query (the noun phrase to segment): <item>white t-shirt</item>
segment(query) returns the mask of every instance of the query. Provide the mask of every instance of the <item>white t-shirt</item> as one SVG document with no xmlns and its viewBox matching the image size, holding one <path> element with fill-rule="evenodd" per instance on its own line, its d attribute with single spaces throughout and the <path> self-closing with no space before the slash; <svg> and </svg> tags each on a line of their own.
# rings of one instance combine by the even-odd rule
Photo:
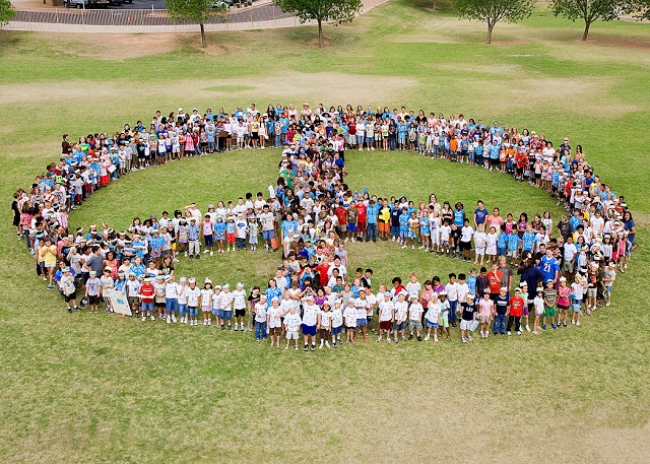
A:
<svg viewBox="0 0 650 464">
<path fill-rule="evenodd" d="M 435 303 L 431 302 L 429 303 L 427 313 L 426 311 L 425 318 L 426 320 L 432 323 L 438 323 L 440 312 L 440 306 L 438 302 L 436 301 Z"/>
<path fill-rule="evenodd" d="M 357 310 L 357 319 L 363 319 L 367 318 L 369 303 L 367 299 L 366 299 L 356 298 L 353 303 L 354 305 Z"/>
<path fill-rule="evenodd" d="M 275 308 L 271 307 L 268 311 L 269 323 L 269 328 L 277 328 L 281 327 L 282 323 L 281 317 L 283 312 L 280 307 Z"/>
<path fill-rule="evenodd" d="M 458 284 L 456 283 L 450 284 L 452 283 L 449 283 L 445 285 L 445 290 L 447 293 L 447 299 L 452 302 L 458 300 Z"/>
<path fill-rule="evenodd" d="M 393 316 L 394 306 L 392 302 L 383 300 L 379 305 L 379 313 L 380 321 L 390 321 Z"/>
<path fill-rule="evenodd" d="M 472 237 L 473 233 L 474 232 L 472 227 L 470 226 L 463 226 L 461 230 L 461 241 L 466 243 L 471 242 Z"/>
<path fill-rule="evenodd" d="M 413 302 L 415 303 L 412 303 L 409 309 L 409 319 L 412 321 L 420 321 L 421 319 L 422 314 L 424 310 L 422 304 L 418 302 Z"/>
<path fill-rule="evenodd" d="M 395 320 L 398 322 L 402 322 L 406 320 L 407 318 L 408 306 L 408 302 L 404 301 L 400 303 L 399 301 L 395 303 Z"/>
<path fill-rule="evenodd" d="M 236 290 L 232 292 L 232 293 L 234 300 L 234 309 L 237 310 L 246 309 L 246 294 L 244 290 Z"/>
<path fill-rule="evenodd" d="M 343 317 L 345 318 L 346 326 L 349 328 L 353 328 L 357 326 L 357 309 L 351 306 L 348 306 L 343 313 Z"/>
<path fill-rule="evenodd" d="M 405 287 L 407 291 L 409 299 L 413 297 L 419 298 L 419 293 L 421 289 L 421 285 L 418 281 L 414 282 L 416 283 L 409 281 L 406 285 Z"/>
<path fill-rule="evenodd" d="M 341 326 L 343 322 L 343 316 L 341 311 L 340 308 L 336 308 L 332 310 L 332 328 L 336 328 Z"/>
<path fill-rule="evenodd" d="M 462 284 L 458 283 L 456 284 L 457 288 L 457 293 L 458 301 L 462 303 L 466 302 L 467 295 L 469 294 L 469 288 L 467 284 L 465 283 Z"/>
<path fill-rule="evenodd" d="M 300 317 L 297 313 L 292 314 L 290 313 L 285 316 L 284 320 L 284 324 L 286 325 L 288 331 L 290 332 L 294 332 L 298 330 L 302 322 L 302 321 Z"/>
<path fill-rule="evenodd" d="M 184 292 L 188 307 L 197 307 L 198 305 L 198 301 L 201 294 L 201 290 L 197 287 L 193 289 L 188 286 L 185 290 Z"/>
<path fill-rule="evenodd" d="M 222 292 L 222 298 L 221 302 L 222 306 L 221 309 L 225 311 L 231 311 L 232 309 L 232 304 L 234 300 L 234 292 Z"/>
<path fill-rule="evenodd" d="M 330 327 L 330 324 L 332 320 L 332 312 L 330 311 L 326 312 L 324 311 L 320 311 L 321 321 L 320 323 L 321 327 L 328 328 Z"/>
<path fill-rule="evenodd" d="M 302 320 L 304 324 L 310 326 L 314 326 L 317 324 L 317 320 L 320 309 L 317 305 L 313 304 L 314 305 L 305 305 L 303 309 L 304 309 L 303 314 L 303 318 Z"/>
<path fill-rule="evenodd" d="M 255 321 L 261 323 L 266 322 L 267 310 L 268 306 L 264 303 L 258 302 L 255 306 Z"/>
</svg>

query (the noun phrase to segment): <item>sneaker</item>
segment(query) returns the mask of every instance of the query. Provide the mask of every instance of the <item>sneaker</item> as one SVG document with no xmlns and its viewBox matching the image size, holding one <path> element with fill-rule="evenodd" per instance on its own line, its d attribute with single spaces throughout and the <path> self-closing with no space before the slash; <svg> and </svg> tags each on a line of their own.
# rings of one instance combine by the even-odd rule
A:
<svg viewBox="0 0 650 464">
<path fill-rule="evenodd" d="M 580 326 L 580 321 L 576 321 L 576 326 Z"/>
<path fill-rule="evenodd" d="M 155 321 L 155 316 L 153 315 L 150 316 L 151 321 Z"/>
<path fill-rule="evenodd" d="M 563 323 L 564 328 L 565 327 L 567 327 L 567 323 L 565 320 Z"/>
<path fill-rule="evenodd" d="M 304 346 L 304 351 L 308 351 L 308 344 L 305 343 Z M 297 349 L 298 349 L 297 345 L 296 348 Z"/>
<path fill-rule="evenodd" d="M 397 344 L 399 343 L 398 339 L 396 338 L 395 337 L 394 343 Z"/>
<path fill-rule="evenodd" d="M 142 322 L 146 321 L 147 320 L 147 316 L 142 316 Z"/>
<path fill-rule="evenodd" d="M 234 328 L 233 329 L 234 331 L 238 331 L 239 329 L 238 330 L 238 325 L 236 324 L 234 324 Z"/>
<path fill-rule="evenodd" d="M 174 323 L 178 323 L 177 322 L 176 316 L 172 314 L 171 319 L 172 317 L 172 322 Z"/>
<path fill-rule="evenodd" d="M 376 341 L 379 342 L 381 342 L 382 338 L 383 337 L 379 336 Z"/>
<path fill-rule="evenodd" d="M 558 327 L 554 324 L 551 325 L 553 329 L 556 329 Z"/>
<path fill-rule="evenodd" d="M 315 351 L 316 349 L 316 344 L 314 343 L 312 343 L 311 348 L 312 351 Z"/>
<path fill-rule="evenodd" d="M 289 345 L 288 343 L 285 347 L 285 350 L 288 350 L 289 349 Z"/>
<path fill-rule="evenodd" d="M 210 251 L 210 256 L 213 256 L 213 251 Z"/>
<path fill-rule="evenodd" d="M 424 341 L 428 341 L 430 339 L 430 335 L 427 334 L 424 339 Z"/>
<path fill-rule="evenodd" d="M 576 321 L 575 323 L 575 320 L 573 320 L 571 321 L 572 325 L 575 325 Z"/>
<path fill-rule="evenodd" d="M 172 323 L 171 322 L 171 317 L 168 315 L 166 318 L 167 325 L 168 324 Z"/>
<path fill-rule="evenodd" d="M 520 336 L 522 335 L 522 331 L 520 330 L 515 333 Z"/>
<path fill-rule="evenodd" d="M 609 307 L 611 303 L 611 301 L 607 301 L 606 303 L 606 307 Z"/>
<path fill-rule="evenodd" d="M 413 333 L 412 335 L 411 333 L 408 338 L 410 340 L 412 340 L 414 337 Z"/>
<path fill-rule="evenodd" d="M 438 342 L 438 336 L 436 335 L 434 335 L 434 342 Z"/>
<path fill-rule="evenodd" d="M 338 347 L 337 342 L 333 341 L 332 343 L 332 347 L 336 349 Z"/>
<path fill-rule="evenodd" d="M 512 335 L 511 331 L 507 331 L 507 335 L 510 336 Z"/>
<path fill-rule="evenodd" d="M 466 338 L 462 337 L 462 343 L 467 343 L 467 342 Z"/>
<path fill-rule="evenodd" d="M 406 341 L 406 339 L 404 335 L 401 336 L 401 337 L 403 341 Z"/>
<path fill-rule="evenodd" d="M 391 340 L 389 336 L 386 340 L 386 341 L 389 345 L 391 342 Z"/>
<path fill-rule="evenodd" d="M 203 254 L 206 254 L 210 251 L 206 249 L 207 250 L 204 250 Z"/>
<path fill-rule="evenodd" d="M 418 334 L 417 339 L 418 341 L 422 341 L 422 337 L 419 335 Z"/>
<path fill-rule="evenodd" d="M 546 324 L 544 324 L 540 327 L 544 330 L 546 330 L 547 327 Z"/>
<path fill-rule="evenodd" d="M 525 326 L 526 331 L 530 332 L 531 330 L 528 324 Z"/>
</svg>

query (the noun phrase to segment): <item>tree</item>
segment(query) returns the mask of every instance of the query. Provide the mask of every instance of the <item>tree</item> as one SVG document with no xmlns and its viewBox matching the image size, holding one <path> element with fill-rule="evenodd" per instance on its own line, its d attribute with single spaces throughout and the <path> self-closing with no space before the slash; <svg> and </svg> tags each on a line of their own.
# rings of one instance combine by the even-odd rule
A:
<svg viewBox="0 0 650 464">
<path fill-rule="evenodd" d="M 575 21 L 579 18 L 583 20 L 585 24 L 582 40 L 586 42 L 590 27 L 593 22 L 598 20 L 609 21 L 617 18 L 624 4 L 623 0 L 551 0 L 550 8 L 556 16 L 561 15 L 570 20 Z"/>
<path fill-rule="evenodd" d="M 625 12 L 631 14 L 635 18 L 639 20 L 650 20 L 650 0 L 629 0 L 625 2 L 624 9 Z"/>
<path fill-rule="evenodd" d="M 463 19 L 476 20 L 487 23 L 487 36 L 486 43 L 491 44 L 492 32 L 497 22 L 504 20 L 510 23 L 514 23 L 530 16 L 535 6 L 536 0 L 453 0 L 455 12 L 459 19 Z"/>
<path fill-rule="evenodd" d="M 322 27 L 322 23 L 332 20 L 339 24 L 352 21 L 362 5 L 361 0 L 276 0 L 275 4 L 284 11 L 294 14 L 300 19 L 301 23 L 312 20 L 318 21 L 319 47 L 324 47 Z"/>
<path fill-rule="evenodd" d="M 200 28 L 202 44 L 203 49 L 207 47 L 204 24 L 213 16 L 227 11 L 227 3 L 213 0 L 165 0 L 166 9 L 173 20 L 187 20 L 199 24 Z"/>
<path fill-rule="evenodd" d="M 16 16 L 16 13 L 13 6 L 9 0 L 0 0 L 0 27 L 5 25 L 12 19 Z"/>
</svg>

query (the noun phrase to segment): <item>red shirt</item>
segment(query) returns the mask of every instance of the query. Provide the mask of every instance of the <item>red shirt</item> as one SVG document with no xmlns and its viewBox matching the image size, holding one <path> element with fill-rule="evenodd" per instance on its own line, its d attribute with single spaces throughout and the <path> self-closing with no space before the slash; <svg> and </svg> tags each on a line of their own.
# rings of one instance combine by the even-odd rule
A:
<svg viewBox="0 0 650 464">
<path fill-rule="evenodd" d="M 356 209 L 358 210 L 358 223 L 364 223 L 367 221 L 367 217 L 366 212 L 367 212 L 367 208 L 364 203 L 360 203 L 356 205 Z"/>
<path fill-rule="evenodd" d="M 346 225 L 347 223 L 347 219 L 346 210 L 344 207 L 340 206 L 336 208 L 335 213 L 337 217 L 339 226 L 340 225 Z"/>
<path fill-rule="evenodd" d="M 320 280 L 320 282 L 322 286 L 326 286 L 329 280 L 328 271 L 330 267 L 330 264 L 326 263 L 322 263 L 315 268 L 316 273 L 317 273 Z"/>
<path fill-rule="evenodd" d="M 145 284 L 141 287 L 140 292 L 141 296 L 142 294 L 142 302 L 145 303 L 153 303 L 154 299 L 155 289 L 153 285 L 149 284 Z"/>
<path fill-rule="evenodd" d="M 502 275 L 501 271 L 498 270 L 495 272 L 491 270 L 488 272 L 487 276 L 489 280 L 489 288 L 491 294 L 497 294 L 500 292 Z"/>
<path fill-rule="evenodd" d="M 516 317 L 521 317 L 523 312 L 524 300 L 520 297 L 515 297 L 510 300 L 510 315 Z"/>
</svg>

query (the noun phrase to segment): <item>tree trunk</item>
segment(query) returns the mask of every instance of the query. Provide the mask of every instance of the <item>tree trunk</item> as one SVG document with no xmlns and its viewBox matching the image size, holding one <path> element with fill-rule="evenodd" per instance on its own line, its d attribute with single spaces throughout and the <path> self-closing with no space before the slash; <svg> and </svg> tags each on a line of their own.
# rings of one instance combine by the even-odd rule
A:
<svg viewBox="0 0 650 464">
<path fill-rule="evenodd" d="M 488 22 L 487 38 L 486 42 L 487 44 L 491 44 L 492 35 L 493 29 L 495 24 L 489 21 Z"/>
<path fill-rule="evenodd" d="M 589 21 L 585 21 L 585 27 L 582 38 L 582 41 L 586 41 L 588 37 L 589 30 L 591 22 Z"/>
<path fill-rule="evenodd" d="M 319 18 L 318 21 L 318 26 L 319 42 L 319 46 L 320 48 L 324 48 L 324 42 L 322 28 L 322 22 Z"/>
<path fill-rule="evenodd" d="M 198 24 L 200 24 L 201 38 L 202 42 L 202 46 L 203 48 L 207 48 L 207 42 L 205 32 L 204 24 L 202 22 Z"/>
</svg>

